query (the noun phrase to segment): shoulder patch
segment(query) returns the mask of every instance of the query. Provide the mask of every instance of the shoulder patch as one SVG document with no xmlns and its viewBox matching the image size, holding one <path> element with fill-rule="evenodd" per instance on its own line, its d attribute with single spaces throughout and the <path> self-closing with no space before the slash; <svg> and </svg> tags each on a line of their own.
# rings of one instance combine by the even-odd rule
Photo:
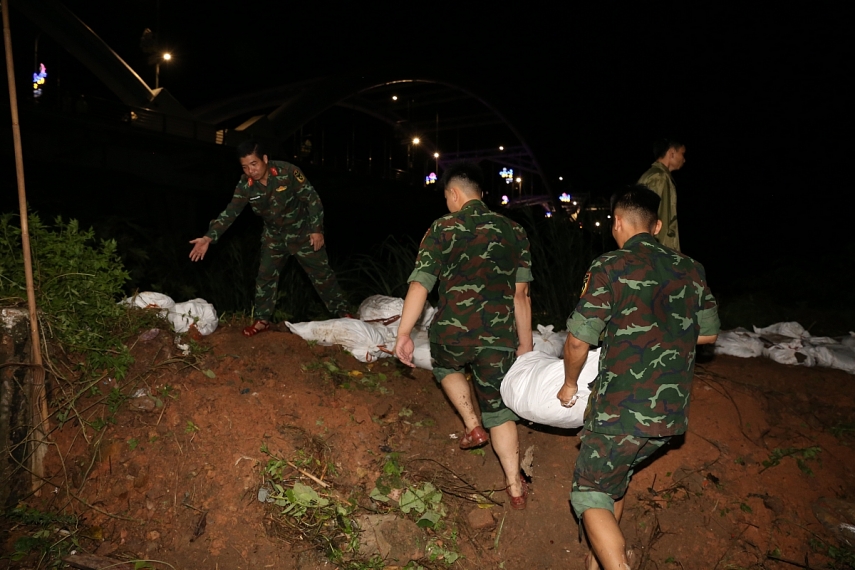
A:
<svg viewBox="0 0 855 570">
<path fill-rule="evenodd" d="M 276 192 L 281 192 L 286 190 L 286 186 L 280 186 L 276 188 Z"/>
<path fill-rule="evenodd" d="M 586 292 L 587 292 L 591 277 L 591 273 L 587 272 L 583 280 L 583 284 L 582 289 L 580 294 L 580 298 L 585 296 Z"/>
<path fill-rule="evenodd" d="M 269 171 L 273 176 L 277 176 L 279 175 L 278 170 L 276 167 L 271 166 L 270 168 L 269 166 Z"/>
<path fill-rule="evenodd" d="M 253 185 L 254 181 L 251 177 L 247 177 L 247 184 L 250 188 Z"/>
<path fill-rule="evenodd" d="M 301 171 L 296 168 L 293 170 L 293 174 L 296 180 L 301 184 L 305 182 L 305 177 Z"/>
</svg>

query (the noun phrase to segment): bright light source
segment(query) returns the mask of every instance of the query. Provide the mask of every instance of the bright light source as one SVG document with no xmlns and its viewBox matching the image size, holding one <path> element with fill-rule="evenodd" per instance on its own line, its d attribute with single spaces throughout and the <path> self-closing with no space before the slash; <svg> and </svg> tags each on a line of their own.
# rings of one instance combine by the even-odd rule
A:
<svg viewBox="0 0 855 570">
<path fill-rule="evenodd" d="M 551 218 L 553 214 L 551 214 L 553 213 L 548 211 L 545 213 L 545 217 L 547 218 Z"/>
<path fill-rule="evenodd" d="M 393 95 L 392 98 L 393 101 L 397 101 L 398 97 L 395 95 Z"/>
<path fill-rule="evenodd" d="M 414 137 L 412 140 L 412 144 L 417 145 L 420 143 L 420 139 L 418 137 Z"/>
<path fill-rule="evenodd" d="M 560 202 L 570 202 L 572 199 L 570 195 L 566 193 L 562 193 L 559 197 Z"/>
<path fill-rule="evenodd" d="M 607 215 L 607 218 L 610 219 L 611 219 L 611 215 Z"/>
<path fill-rule="evenodd" d="M 506 206 L 509 202 L 509 200 L 507 195 L 504 195 L 503 194 L 501 203 Z"/>
<path fill-rule="evenodd" d="M 578 205 L 577 202 L 578 201 L 573 201 L 573 205 L 576 206 L 574 205 Z"/>
<path fill-rule="evenodd" d="M 600 226 L 600 222 L 598 220 L 596 223 L 595 221 L 595 226 L 599 227 Z"/>
<path fill-rule="evenodd" d="M 559 181 L 563 181 L 563 177 L 561 176 L 558 177 Z"/>
<path fill-rule="evenodd" d="M 167 61 L 171 60 L 172 57 L 170 53 L 164 53 L 162 57 L 163 57 L 163 60 Z"/>
<path fill-rule="evenodd" d="M 434 158 L 439 158 L 439 154 L 440 153 L 436 152 L 433 154 Z"/>
<path fill-rule="evenodd" d="M 516 180 L 517 183 L 521 183 L 521 179 L 522 181 L 521 177 L 517 177 Z"/>
<path fill-rule="evenodd" d="M 500 151 L 503 151 L 504 149 L 503 145 L 502 147 L 501 145 L 499 148 Z"/>
</svg>

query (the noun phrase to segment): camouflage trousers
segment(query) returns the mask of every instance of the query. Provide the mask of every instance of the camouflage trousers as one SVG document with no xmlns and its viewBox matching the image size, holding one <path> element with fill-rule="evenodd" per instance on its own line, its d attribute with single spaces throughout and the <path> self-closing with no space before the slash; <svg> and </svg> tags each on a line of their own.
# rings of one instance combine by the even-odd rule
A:
<svg viewBox="0 0 855 570">
<path fill-rule="evenodd" d="M 348 306 L 344 295 L 337 282 L 335 274 L 330 267 L 325 247 L 315 252 L 307 236 L 296 236 L 285 241 L 263 232 L 260 263 L 256 284 L 255 317 L 262 320 L 270 320 L 273 315 L 276 304 L 280 273 L 289 256 L 293 255 L 310 279 L 315 289 L 329 311 L 337 316 L 348 311 Z"/>
<path fill-rule="evenodd" d="M 474 379 L 473 385 L 481 413 L 483 427 L 489 428 L 498 426 L 508 421 L 516 421 L 520 418 L 504 404 L 500 391 L 501 384 L 506 374 L 516 359 L 515 351 L 484 347 L 452 346 L 430 343 L 431 356 L 434 362 L 433 373 L 437 381 L 441 383 L 446 376 L 453 373 L 463 373 L 467 364 L 470 368 Z"/>
<path fill-rule="evenodd" d="M 669 441 L 670 437 L 649 438 L 627 435 L 607 435 L 584 430 L 580 436 L 582 442 L 574 471 L 571 495 L 571 504 L 580 520 L 584 511 L 590 508 L 602 508 L 614 512 L 614 502 L 622 498 L 626 492 L 635 467 L 654 453 Z"/>
</svg>

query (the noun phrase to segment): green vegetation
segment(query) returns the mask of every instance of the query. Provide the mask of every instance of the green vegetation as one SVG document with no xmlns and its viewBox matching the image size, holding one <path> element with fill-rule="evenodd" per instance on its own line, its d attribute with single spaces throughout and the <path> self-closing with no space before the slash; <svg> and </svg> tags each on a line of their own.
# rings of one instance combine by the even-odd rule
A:
<svg viewBox="0 0 855 570">
<path fill-rule="evenodd" d="M 762 461 L 763 469 L 759 472 L 762 472 L 769 468 L 779 465 L 782 459 L 786 457 L 794 457 L 800 470 L 809 476 L 813 475 L 813 472 L 806 462 L 810 460 L 814 460 L 822 464 L 818 456 L 822 449 L 818 446 L 804 448 L 775 448 L 770 454 L 767 460 Z"/>
</svg>

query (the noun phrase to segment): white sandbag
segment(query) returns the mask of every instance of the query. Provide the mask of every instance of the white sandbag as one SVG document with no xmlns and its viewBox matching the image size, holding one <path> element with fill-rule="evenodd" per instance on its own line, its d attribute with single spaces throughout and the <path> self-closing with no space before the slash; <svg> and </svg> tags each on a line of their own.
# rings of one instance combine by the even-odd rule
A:
<svg viewBox="0 0 855 570">
<path fill-rule="evenodd" d="M 760 356 L 763 352 L 764 344 L 757 333 L 753 333 L 741 327 L 733 330 L 720 332 L 714 346 L 714 353 L 734 356 L 746 358 Z"/>
<path fill-rule="evenodd" d="M 568 335 L 568 331 L 553 331 L 554 325 L 545 326 L 537 325 L 537 331 L 533 331 L 534 350 L 542 352 L 557 358 L 563 358 L 563 351 L 565 342 Z"/>
<path fill-rule="evenodd" d="M 195 324 L 197 330 L 203 335 L 208 335 L 214 332 L 218 326 L 218 319 L 216 310 L 213 305 L 200 298 L 180 303 L 176 303 L 172 309 L 168 313 L 167 318 L 172 325 L 176 333 L 183 333 L 187 331 L 191 324 Z"/>
<path fill-rule="evenodd" d="M 816 366 L 832 368 L 846 371 L 851 374 L 855 374 L 855 351 L 841 343 L 833 344 L 822 344 L 818 346 L 810 345 L 803 348 L 801 352 L 805 352 L 811 356 Z"/>
<path fill-rule="evenodd" d="M 175 305 L 174 299 L 164 294 L 155 292 L 145 291 L 123 300 L 119 303 L 140 308 L 159 308 L 168 311 L 173 309 Z M 165 312 L 160 314 L 165 317 Z"/>
<path fill-rule="evenodd" d="M 399 317 L 402 313 L 404 303 L 404 299 L 380 295 L 374 295 L 365 299 L 360 305 L 357 312 L 357 316 L 364 321 L 384 321 Z M 428 327 L 436 311 L 427 301 L 419 319 L 416 324 L 420 326 Z"/>
<path fill-rule="evenodd" d="M 855 332 L 850 331 L 849 336 L 843 337 L 840 340 L 841 344 L 855 351 Z"/>
<path fill-rule="evenodd" d="M 800 338 L 792 338 L 788 340 L 779 342 L 763 348 L 762 355 L 782 364 L 812 366 L 814 365 L 814 358 L 803 350 L 804 346 Z M 801 360 L 796 355 L 796 353 L 802 354 Z"/>
<path fill-rule="evenodd" d="M 413 362 L 417 368 L 432 370 L 432 360 L 430 352 L 430 346 L 428 330 L 422 327 L 416 327 L 411 335 L 414 343 L 414 347 Z M 394 339 L 391 344 L 394 345 Z"/>
<path fill-rule="evenodd" d="M 306 340 L 315 341 L 322 345 L 327 346 L 337 344 L 342 346 L 361 362 L 372 362 L 389 355 L 384 353 L 382 349 L 388 346 L 391 351 L 395 341 L 394 336 L 389 337 L 390 329 L 381 324 L 367 323 L 360 320 L 344 318 L 300 323 L 285 323 L 289 330 Z"/>
<path fill-rule="evenodd" d="M 571 408 L 564 408 L 556 397 L 564 382 L 564 364 L 562 360 L 539 351 L 531 351 L 519 357 L 504 378 L 500 390 L 504 403 L 521 417 L 540 424 L 561 428 L 577 428 L 582 426 L 585 410 L 590 392 L 590 384 L 597 378 L 600 349 L 588 352 L 588 357 L 578 380 L 578 400 Z"/>
<path fill-rule="evenodd" d="M 754 332 L 761 335 L 766 334 L 775 334 L 796 338 L 811 337 L 810 333 L 805 330 L 798 322 L 781 322 L 762 328 L 754 326 Z"/>
</svg>

